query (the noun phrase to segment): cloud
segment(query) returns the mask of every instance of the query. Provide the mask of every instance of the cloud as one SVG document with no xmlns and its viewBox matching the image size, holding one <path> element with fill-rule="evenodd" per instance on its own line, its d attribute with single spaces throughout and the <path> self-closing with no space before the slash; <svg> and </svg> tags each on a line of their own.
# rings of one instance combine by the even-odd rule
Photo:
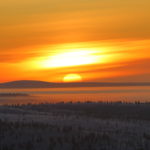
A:
<svg viewBox="0 0 150 150">
<path fill-rule="evenodd" d="M 28 60 L 33 58 L 36 57 L 40 56 L 40 54 L 36 52 L 17 52 L 19 51 L 9 52 L 9 51 L 6 53 L 1 53 L 0 56 L 0 63 L 18 63 L 26 61 L 28 61 Z"/>
<path fill-rule="evenodd" d="M 66 0 L 62 2 L 61 0 L 55 0 L 50 1 L 46 0 L 42 1 L 37 1 L 33 0 L 24 2 L 18 0 L 12 1 L 7 2 L 3 1 L 0 7 L 1 18 L 0 35 L 0 51 L 8 49 L 14 48 L 37 45 L 45 45 L 53 43 L 84 42 L 83 41 L 105 40 L 114 39 L 150 39 L 150 29 L 149 31 L 150 22 L 148 18 L 150 17 L 150 12 L 149 8 L 150 2 L 146 0 L 140 1 L 141 0 L 133 1 L 120 1 L 116 0 L 102 1 L 90 1 L 78 0 L 73 2 L 70 0 Z"/>
</svg>

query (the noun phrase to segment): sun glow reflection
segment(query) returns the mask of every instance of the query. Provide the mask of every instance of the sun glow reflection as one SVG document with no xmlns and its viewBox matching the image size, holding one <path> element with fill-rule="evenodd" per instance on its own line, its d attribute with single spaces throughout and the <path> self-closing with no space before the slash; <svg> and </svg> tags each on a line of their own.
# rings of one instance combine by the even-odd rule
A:
<svg viewBox="0 0 150 150">
<path fill-rule="evenodd" d="M 98 63 L 103 60 L 102 59 L 103 56 L 98 54 L 99 52 L 98 50 L 90 49 L 73 49 L 69 50 L 62 50 L 62 51 L 55 54 L 56 55 L 49 56 L 44 60 L 41 62 L 41 66 L 44 68 L 51 68 L 66 67 L 82 65 L 94 64 Z"/>
</svg>

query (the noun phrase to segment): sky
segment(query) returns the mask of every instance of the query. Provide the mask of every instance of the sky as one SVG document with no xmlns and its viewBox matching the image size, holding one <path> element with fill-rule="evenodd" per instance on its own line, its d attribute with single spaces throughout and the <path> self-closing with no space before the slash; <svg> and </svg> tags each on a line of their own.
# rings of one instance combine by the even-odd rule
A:
<svg viewBox="0 0 150 150">
<path fill-rule="evenodd" d="M 36 80 L 54 82 L 75 81 L 80 80 L 84 82 L 150 82 L 150 17 L 150 0 L 128 0 L 124 1 L 118 0 L 78 0 L 74 1 L 70 0 L 27 0 L 25 1 L 15 0 L 0 1 L 0 82 L 4 82 L 18 80 Z"/>
</svg>

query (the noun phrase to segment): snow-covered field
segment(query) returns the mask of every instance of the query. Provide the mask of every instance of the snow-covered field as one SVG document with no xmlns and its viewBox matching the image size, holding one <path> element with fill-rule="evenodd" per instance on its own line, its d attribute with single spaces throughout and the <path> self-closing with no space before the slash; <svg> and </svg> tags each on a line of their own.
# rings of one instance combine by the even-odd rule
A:
<svg viewBox="0 0 150 150">
<path fill-rule="evenodd" d="M 115 104 L 79 103 L 74 104 L 72 103 L 60 103 L 56 104 L 46 104 L 32 105 L 10 106 L 0 106 L 0 150 L 150 150 L 150 104 L 121 104 L 113 103 Z"/>
</svg>

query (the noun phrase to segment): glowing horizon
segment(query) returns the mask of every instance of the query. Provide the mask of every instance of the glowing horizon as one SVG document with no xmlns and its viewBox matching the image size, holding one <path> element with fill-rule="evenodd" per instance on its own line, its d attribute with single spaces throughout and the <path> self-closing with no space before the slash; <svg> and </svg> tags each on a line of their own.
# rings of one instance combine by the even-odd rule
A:
<svg viewBox="0 0 150 150">
<path fill-rule="evenodd" d="M 23 2 L 18 0 L 8 0 L 7 2 L 3 1 L 0 7 L 1 14 L 0 37 L 0 77 L 1 75 L 0 82 L 12 81 L 15 80 L 37 80 L 55 82 L 62 82 L 64 76 L 74 73 L 76 74 L 80 74 L 83 79 L 82 81 L 94 81 L 98 82 L 105 81 L 133 81 L 137 82 L 146 81 L 144 82 L 150 81 L 150 73 L 149 69 L 150 63 L 150 35 L 149 31 L 150 22 L 148 18 L 150 17 L 150 11 L 149 9 L 150 1 L 146 0 L 121 1 L 117 0 L 101 1 L 94 0 L 92 1 L 76 1 L 66 0 L 62 2 L 61 0 L 54 1 L 56 0 L 49 1 L 45 0 L 41 1 L 29 0 Z"/>
</svg>

